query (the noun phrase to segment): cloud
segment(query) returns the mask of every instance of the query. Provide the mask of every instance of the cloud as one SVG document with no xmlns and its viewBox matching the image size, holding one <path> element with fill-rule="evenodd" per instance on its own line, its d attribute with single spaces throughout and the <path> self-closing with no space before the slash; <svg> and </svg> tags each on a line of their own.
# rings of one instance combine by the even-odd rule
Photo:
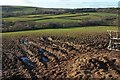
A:
<svg viewBox="0 0 120 80">
<path fill-rule="evenodd" d="M 0 5 L 27 5 L 25 6 L 29 5 L 33 5 L 32 4 L 29 0 L 0 0 Z"/>
<path fill-rule="evenodd" d="M 113 5 L 113 7 L 118 5 L 118 0 L 113 0 L 115 1 L 111 0 L 95 0 L 97 1 L 93 0 L 0 0 L 0 5 L 17 5 L 21 6 L 19 5 L 23 6 L 21 5 L 26 6 L 34 6 L 39 7 L 54 8 L 77 8 L 92 7 L 112 7 Z M 114 2 L 116 3 L 113 3 Z"/>
</svg>

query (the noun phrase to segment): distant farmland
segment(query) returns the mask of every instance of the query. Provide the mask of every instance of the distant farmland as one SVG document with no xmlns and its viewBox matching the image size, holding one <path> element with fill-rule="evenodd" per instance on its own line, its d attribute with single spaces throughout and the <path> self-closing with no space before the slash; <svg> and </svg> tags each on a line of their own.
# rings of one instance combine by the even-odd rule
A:
<svg viewBox="0 0 120 80">
<path fill-rule="evenodd" d="M 3 15 L 4 17 L 2 18 L 3 22 L 2 29 L 3 32 L 9 32 L 30 30 L 47 29 L 64 28 L 80 27 L 95 26 L 117 26 L 117 20 L 118 14 L 111 11 L 118 10 L 116 9 L 108 9 L 110 10 L 109 13 L 104 11 L 99 11 L 99 9 L 81 9 L 48 9 L 25 7 L 6 7 L 6 10 L 3 11 Z M 4 6 L 3 8 L 5 8 Z M 41 13 L 42 12 L 44 13 Z"/>
</svg>

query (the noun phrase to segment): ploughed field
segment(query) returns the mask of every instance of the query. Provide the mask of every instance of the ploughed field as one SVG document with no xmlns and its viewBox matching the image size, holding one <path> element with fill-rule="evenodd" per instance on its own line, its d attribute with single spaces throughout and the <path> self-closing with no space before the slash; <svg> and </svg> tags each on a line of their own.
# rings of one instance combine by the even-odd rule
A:
<svg viewBox="0 0 120 80">
<path fill-rule="evenodd" d="M 81 37 L 70 37 L 70 35 L 65 37 L 61 36 L 53 36 L 55 35 L 49 36 L 42 36 L 42 35 L 38 37 L 27 37 L 25 36 L 17 38 L 18 39 L 13 38 L 9 38 L 3 37 L 3 76 L 5 79 L 12 78 L 29 78 L 36 79 L 34 78 L 47 79 L 57 79 L 61 78 L 68 79 L 74 78 L 72 79 L 94 79 L 92 78 L 99 79 L 107 79 L 105 80 L 112 79 L 120 79 L 120 52 L 118 51 L 111 51 L 107 50 L 107 48 L 109 41 L 109 35 L 105 32 L 99 33 L 101 32 L 88 33 L 90 32 L 86 33 L 79 32 Z"/>
</svg>

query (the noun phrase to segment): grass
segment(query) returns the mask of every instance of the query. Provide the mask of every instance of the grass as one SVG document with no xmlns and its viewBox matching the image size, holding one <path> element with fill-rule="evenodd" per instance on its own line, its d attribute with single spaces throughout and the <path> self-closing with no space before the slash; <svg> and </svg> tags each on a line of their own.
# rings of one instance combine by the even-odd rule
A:
<svg viewBox="0 0 120 80">
<path fill-rule="evenodd" d="M 29 15 L 19 16 L 21 17 L 25 17 L 30 18 L 39 17 L 50 16 L 52 14 L 36 14 L 34 15 Z"/>
<path fill-rule="evenodd" d="M 83 33 L 97 33 L 95 32 L 100 33 L 102 33 L 107 31 L 108 30 L 117 30 L 117 27 L 112 26 L 108 27 L 110 26 L 98 26 L 92 27 L 93 26 L 89 27 L 85 27 L 77 28 L 79 27 L 73 28 L 59 29 L 51 29 L 37 30 L 32 30 L 26 31 L 14 32 L 0 33 L 0 35 L 1 33 L 3 37 L 12 38 L 17 38 L 23 36 L 35 37 L 40 36 L 60 36 L 67 37 L 65 36 L 76 37 L 80 37 L 80 34 Z"/>
<path fill-rule="evenodd" d="M 62 24 L 63 21 L 68 22 L 72 22 L 74 18 L 74 22 L 76 19 L 76 21 L 81 20 L 87 20 L 88 19 L 93 20 L 97 20 L 103 18 L 101 17 L 106 17 L 111 16 L 116 17 L 117 15 L 118 14 L 106 13 L 99 13 L 93 12 L 89 12 L 87 13 L 83 13 L 69 14 L 69 13 L 57 15 L 52 15 L 46 14 L 40 15 L 42 14 L 38 15 L 28 15 L 24 16 L 14 17 L 3 18 L 4 21 L 9 21 L 7 22 L 12 21 L 12 22 L 19 21 L 26 21 L 31 20 L 37 22 L 41 22 L 39 23 L 44 22 L 52 22 L 50 21 L 55 22 L 53 21 L 58 22 L 60 23 L 61 22 Z M 84 15 L 87 14 L 89 15 Z M 56 20 L 53 20 L 54 19 Z"/>
<path fill-rule="evenodd" d="M 76 20 L 64 19 L 46 19 L 44 20 L 39 20 L 35 22 L 40 23 L 46 23 L 51 22 L 64 23 L 69 23 L 72 22 L 70 23 L 75 22 L 80 22 L 80 20 Z"/>
<path fill-rule="evenodd" d="M 3 18 L 4 21 L 13 21 L 11 22 L 19 21 L 23 21 L 30 20 L 39 19 L 37 18 L 32 18 L 20 17 L 11 17 L 7 18 Z"/>
<path fill-rule="evenodd" d="M 71 14 L 69 13 L 57 15 L 44 14 L 34 15 L 27 15 L 16 17 L 12 17 L 4 18 L 2 19 L 9 22 L 14 21 L 12 22 L 19 21 L 29 21 L 29 20 L 34 22 L 41 23 L 46 23 L 50 22 L 50 23 L 52 22 L 61 23 L 65 24 L 63 23 L 69 23 L 80 22 L 88 20 L 98 20 L 104 17 L 113 16 L 111 17 L 116 17 L 117 15 L 118 14 L 108 13 L 102 13 L 92 12 L 89 12 L 85 13 L 81 13 Z M 117 28 L 113 26 L 107 27 L 109 26 L 91 26 L 89 27 L 81 27 L 77 28 L 79 27 L 74 28 L 58 29 L 52 29 L 36 30 L 22 31 L 18 32 L 14 32 L 0 33 L 4 36 L 2 37 L 6 37 L 10 38 L 9 37 L 13 38 L 13 37 L 15 38 L 23 36 L 28 36 L 32 37 L 37 36 L 64 36 L 62 37 L 67 36 L 76 37 L 80 37 L 81 32 L 82 33 L 86 33 L 101 32 L 106 32 L 108 30 L 113 30 L 117 29 Z"/>
</svg>

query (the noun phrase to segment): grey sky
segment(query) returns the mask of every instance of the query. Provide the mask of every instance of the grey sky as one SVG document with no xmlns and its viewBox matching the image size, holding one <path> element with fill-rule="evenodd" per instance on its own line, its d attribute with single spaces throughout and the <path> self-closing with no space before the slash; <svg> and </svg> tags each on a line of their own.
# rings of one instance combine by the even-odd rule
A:
<svg viewBox="0 0 120 80">
<path fill-rule="evenodd" d="M 98 8 L 109 7 L 118 7 L 118 4 L 119 0 L 95 0 L 97 1 L 93 0 L 85 0 L 87 1 L 83 0 L 0 0 L 0 5 L 16 5 L 23 6 L 21 5 L 26 6 L 34 6 L 39 7 L 54 8 L 88 8 L 89 7 L 93 8 L 96 7 L 94 8 L 98 7 L 96 8 L 100 7 Z"/>
</svg>

